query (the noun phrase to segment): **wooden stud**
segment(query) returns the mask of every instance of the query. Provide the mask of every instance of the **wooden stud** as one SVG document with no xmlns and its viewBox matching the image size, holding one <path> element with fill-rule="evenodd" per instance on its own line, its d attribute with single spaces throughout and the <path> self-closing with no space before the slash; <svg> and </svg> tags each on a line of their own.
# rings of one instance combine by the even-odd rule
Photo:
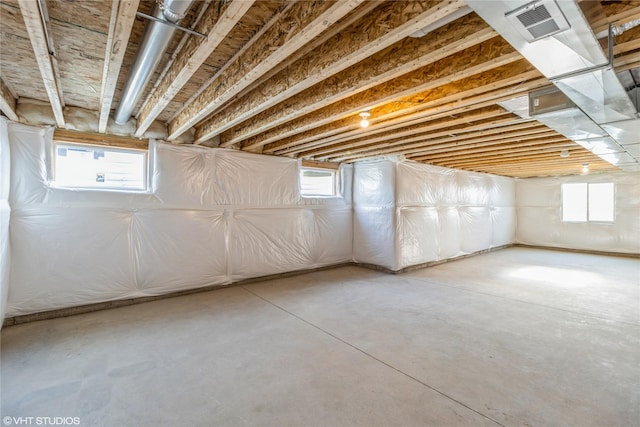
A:
<svg viewBox="0 0 640 427">
<path fill-rule="evenodd" d="M 14 121 L 18 121 L 18 117 L 16 113 L 16 99 L 12 92 L 0 76 L 0 109 L 10 120 Z"/>
<path fill-rule="evenodd" d="M 252 91 L 232 106 L 225 109 L 223 114 L 219 114 L 208 120 L 196 133 L 196 141 L 208 139 L 254 116 L 259 113 L 284 101 L 379 52 L 424 27 L 431 24 L 464 7 L 462 0 L 451 0 L 444 2 L 436 0 L 429 0 L 422 3 L 398 2 L 384 2 L 360 21 L 328 40 L 314 51 L 302 58 L 271 78 L 257 90 Z M 372 22 L 384 22 L 386 25 L 371 25 Z"/>
<path fill-rule="evenodd" d="M 207 34 L 207 38 L 189 37 L 183 49 L 179 54 L 152 94 L 148 97 L 140 111 L 135 135 L 140 138 L 157 117 L 195 73 L 204 62 L 225 38 L 252 5 L 255 0 L 233 0 L 222 4 L 220 10 L 217 2 L 210 5 L 195 30 L 200 33 Z"/>
<path fill-rule="evenodd" d="M 20 8 L 33 49 L 55 119 L 58 127 L 65 127 L 65 122 L 63 112 L 64 105 L 60 83 L 56 77 L 53 61 L 50 55 L 48 45 L 46 40 L 44 24 L 41 17 L 39 7 L 37 2 L 32 0 L 18 0 Z"/>
<path fill-rule="evenodd" d="M 100 133 L 106 132 L 109 117 L 118 79 L 135 19 L 139 4 L 139 0 L 128 0 L 124 1 L 112 0 L 112 9 L 103 70 L 100 104 L 100 116 L 98 129 Z"/>
<path fill-rule="evenodd" d="M 359 5 L 365 0 L 342 0 L 340 1 L 325 1 L 321 3 L 300 2 L 293 5 L 282 19 L 270 28 L 263 36 L 264 43 L 253 44 L 222 73 L 187 107 L 169 124 L 169 141 L 174 139 L 225 104 L 254 81 L 262 76 L 278 63 L 284 60 L 290 55 Z"/>
</svg>

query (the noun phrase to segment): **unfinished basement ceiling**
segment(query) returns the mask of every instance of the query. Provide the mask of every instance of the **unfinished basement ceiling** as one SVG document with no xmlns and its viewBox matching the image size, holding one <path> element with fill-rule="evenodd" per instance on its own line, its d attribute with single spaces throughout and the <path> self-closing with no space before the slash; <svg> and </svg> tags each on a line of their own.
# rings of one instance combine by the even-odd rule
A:
<svg viewBox="0 0 640 427">
<path fill-rule="evenodd" d="M 23 108 L 34 99 L 51 105 L 51 123 L 60 128 L 78 128 L 70 123 L 79 115 L 94 122 L 95 131 L 145 137 L 147 130 L 161 124 L 170 142 L 195 143 L 323 162 L 352 162 L 378 156 L 401 156 L 424 163 L 516 177 L 577 174 L 587 162 L 591 171 L 610 171 L 618 168 L 534 119 L 522 117 L 504 108 L 504 102 L 527 95 L 530 91 L 551 85 L 550 81 L 461 0 L 435 1 L 375 1 L 347 0 L 329 1 L 253 0 L 195 1 L 179 24 L 209 36 L 205 38 L 177 30 L 134 111 L 128 129 L 107 122 L 118 105 L 147 21 L 134 12 L 151 14 L 155 1 L 40 0 L 49 16 L 43 26 L 36 0 L 0 0 L 1 14 L 0 68 L 2 112 L 13 120 L 30 121 Z M 578 2 L 594 34 L 601 34 L 609 24 L 621 25 L 640 19 L 640 3 L 631 1 L 586 1 Z M 640 26 L 632 26 L 614 38 L 614 66 L 617 73 L 640 68 Z M 370 111 L 369 127 L 361 129 L 359 112 Z M 426 35 L 415 37 L 427 26 Z"/>
</svg>

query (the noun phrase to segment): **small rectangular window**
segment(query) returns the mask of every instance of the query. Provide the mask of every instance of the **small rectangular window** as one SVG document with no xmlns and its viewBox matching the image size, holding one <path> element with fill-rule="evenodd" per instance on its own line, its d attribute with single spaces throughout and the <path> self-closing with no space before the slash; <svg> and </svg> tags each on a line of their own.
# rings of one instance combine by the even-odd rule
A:
<svg viewBox="0 0 640 427">
<path fill-rule="evenodd" d="M 562 185 L 562 214 L 564 222 L 587 222 L 587 183 L 569 183 Z"/>
<path fill-rule="evenodd" d="M 567 183 L 562 185 L 562 220 L 565 222 L 614 222 L 615 217 L 614 208 L 614 183 Z"/>
<path fill-rule="evenodd" d="M 310 168 L 300 168 L 300 178 L 301 194 L 304 196 L 336 196 L 336 171 L 330 169 Z"/>
<path fill-rule="evenodd" d="M 610 222 L 614 222 L 614 183 L 595 183 L 593 184 L 589 184 L 588 199 L 588 211 L 589 221 Z"/>
<path fill-rule="evenodd" d="M 147 190 L 147 151 L 141 150 L 101 146 L 59 143 L 54 143 L 54 186 L 72 188 L 101 189 L 117 189 L 134 191 Z"/>
</svg>

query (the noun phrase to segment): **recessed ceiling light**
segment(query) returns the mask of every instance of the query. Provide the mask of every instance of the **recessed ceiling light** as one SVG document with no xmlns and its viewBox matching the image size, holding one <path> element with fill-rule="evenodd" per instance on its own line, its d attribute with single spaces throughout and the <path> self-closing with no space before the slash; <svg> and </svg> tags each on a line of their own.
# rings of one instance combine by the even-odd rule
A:
<svg viewBox="0 0 640 427">
<path fill-rule="evenodd" d="M 588 163 L 584 163 L 583 165 L 582 163 L 582 173 L 586 174 L 587 173 L 589 172 L 589 165 Z"/>
<path fill-rule="evenodd" d="M 568 150 L 562 150 L 560 153 L 560 157 L 565 158 L 569 157 L 570 154 Z"/>
</svg>

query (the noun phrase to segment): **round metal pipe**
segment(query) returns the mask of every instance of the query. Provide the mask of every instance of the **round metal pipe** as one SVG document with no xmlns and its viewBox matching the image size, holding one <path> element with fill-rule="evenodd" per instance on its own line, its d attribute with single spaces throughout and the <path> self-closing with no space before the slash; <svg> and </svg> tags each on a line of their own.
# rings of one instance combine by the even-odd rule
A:
<svg viewBox="0 0 640 427">
<path fill-rule="evenodd" d="M 143 34 L 142 39 L 135 56 L 133 65 L 130 72 L 118 106 L 113 120 L 118 124 L 125 124 L 129 119 L 134 109 L 161 60 L 174 34 L 175 28 L 153 21 L 148 21 Z M 175 24 L 186 14 L 193 0 L 166 0 L 154 6 L 152 14 L 155 18 L 169 21 Z"/>
</svg>

